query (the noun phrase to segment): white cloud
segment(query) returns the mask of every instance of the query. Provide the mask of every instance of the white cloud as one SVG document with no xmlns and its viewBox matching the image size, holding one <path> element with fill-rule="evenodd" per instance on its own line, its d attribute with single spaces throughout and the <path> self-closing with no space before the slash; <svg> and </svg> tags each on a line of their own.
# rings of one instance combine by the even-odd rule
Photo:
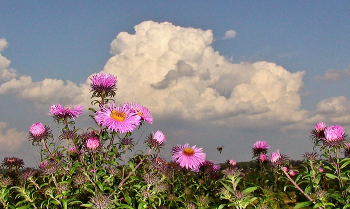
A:
<svg viewBox="0 0 350 209">
<path fill-rule="evenodd" d="M 331 81 L 335 81 L 349 79 L 350 77 L 350 67 L 347 69 L 342 70 L 334 69 L 327 70 L 323 76 L 317 76 L 316 79 L 321 80 Z"/>
<path fill-rule="evenodd" d="M 303 80 L 304 72 L 291 72 L 274 63 L 263 61 L 252 63 L 232 63 L 215 51 L 211 45 L 213 41 L 213 34 L 211 30 L 179 27 L 167 22 L 159 23 L 151 21 L 147 21 L 135 26 L 135 34 L 121 32 L 111 43 L 111 51 L 113 55 L 105 65 L 103 72 L 118 76 L 118 90 L 116 96 L 117 103 L 123 103 L 127 101 L 137 102 L 149 108 L 154 116 L 159 119 L 175 118 L 192 122 L 222 125 L 232 127 L 265 127 L 279 125 L 291 127 L 297 124 L 313 123 L 317 119 L 324 118 L 328 111 L 337 111 L 327 109 L 326 100 L 320 103 L 316 112 L 318 116 L 310 119 L 311 112 L 301 109 L 301 103 L 300 90 L 303 86 Z M 20 76 L 2 84 L 0 88 L 0 94 L 14 93 L 21 98 L 32 101 L 39 106 L 45 105 L 45 111 L 52 103 L 73 104 L 81 103 L 86 106 L 90 105 L 90 96 L 88 82 L 79 85 L 71 82 L 53 79 L 47 79 L 34 83 L 29 76 Z M 340 100 L 338 103 L 328 103 L 331 108 L 341 104 Z M 348 119 L 333 115 L 340 120 L 346 121 Z"/>
<path fill-rule="evenodd" d="M 0 53 L 0 81 L 7 81 L 11 79 L 16 77 L 17 76 L 17 72 L 14 69 L 8 68 L 11 62 L 10 60 L 9 60 Z M 0 52 L 1 52 L 6 48 L 7 48 L 8 43 L 7 43 L 6 39 L 2 38 L 1 40 L 0 38 Z"/>
<path fill-rule="evenodd" d="M 15 78 L 5 83 L 0 86 L 0 94 L 11 93 L 15 94 L 19 97 L 24 99 L 33 101 L 37 105 L 46 109 L 52 104 L 58 103 L 65 104 L 75 104 L 79 103 L 86 102 L 86 96 L 89 97 L 89 91 L 88 86 L 84 84 L 78 85 L 68 80 L 65 82 L 61 80 L 53 79 L 44 79 L 43 81 L 35 82 L 32 81 L 31 77 L 27 76 L 21 76 L 17 79 Z"/>
<path fill-rule="evenodd" d="M 237 34 L 237 32 L 233 30 L 230 30 L 225 32 L 225 37 L 224 35 L 223 39 L 230 39 L 234 38 Z"/>
<path fill-rule="evenodd" d="M 304 119 L 306 111 L 300 109 L 301 104 L 299 91 L 303 84 L 302 80 L 304 73 L 300 72 L 292 73 L 274 63 L 264 62 L 232 64 L 212 48 L 213 35 L 211 30 L 204 31 L 200 29 L 184 28 L 167 23 L 159 23 L 148 21 L 135 26 L 135 34 L 121 33 L 111 42 L 111 52 L 115 55 L 105 64 L 104 72 L 118 75 L 119 87 L 117 98 L 120 102 L 127 100 L 137 101 L 148 107 L 159 117 L 180 117 L 186 120 L 212 122 L 219 124 L 234 125 L 241 125 L 251 123 L 267 124 L 280 121 L 294 123 Z"/>
<path fill-rule="evenodd" d="M 8 129 L 8 125 L 6 122 L 0 121 L 0 142 L 1 146 L 0 147 L 0 151 L 4 152 L 8 152 L 17 151 L 28 139 L 27 134 L 26 134 L 23 132 L 17 131 L 17 129 L 16 128 Z"/>
</svg>

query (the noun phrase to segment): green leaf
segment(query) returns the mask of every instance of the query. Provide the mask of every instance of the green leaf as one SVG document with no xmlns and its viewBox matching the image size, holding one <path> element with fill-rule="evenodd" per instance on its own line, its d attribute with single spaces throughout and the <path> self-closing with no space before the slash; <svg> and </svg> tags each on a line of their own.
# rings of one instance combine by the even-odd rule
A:
<svg viewBox="0 0 350 209">
<path fill-rule="evenodd" d="M 306 202 L 302 202 L 297 204 L 294 208 L 295 209 L 296 209 L 309 206 L 314 203 L 310 202 L 312 201 L 308 201 Z"/>
<path fill-rule="evenodd" d="M 222 204 L 217 208 L 220 209 L 221 209 L 225 207 L 226 205 L 227 204 Z"/>
<path fill-rule="evenodd" d="M 93 206 L 93 205 L 89 203 L 90 204 L 83 204 L 79 206 L 81 207 L 87 207 L 88 208 Z"/>
<path fill-rule="evenodd" d="M 341 164 L 343 165 L 339 168 L 342 169 L 348 165 L 349 163 L 350 165 L 350 160 L 348 160 L 343 164 Z"/>
<path fill-rule="evenodd" d="M 248 194 L 256 190 L 258 188 L 256 187 L 250 187 L 248 188 L 247 188 L 244 190 L 242 191 L 246 194 Z"/>
<path fill-rule="evenodd" d="M 337 179 L 338 177 L 336 175 L 329 173 L 324 174 L 329 178 L 332 179 Z"/>
</svg>

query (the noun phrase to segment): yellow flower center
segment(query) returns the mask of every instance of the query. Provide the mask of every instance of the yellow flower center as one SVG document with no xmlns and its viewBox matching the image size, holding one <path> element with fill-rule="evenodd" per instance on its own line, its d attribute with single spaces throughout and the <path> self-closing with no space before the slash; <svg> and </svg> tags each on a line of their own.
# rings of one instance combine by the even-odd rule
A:
<svg viewBox="0 0 350 209">
<path fill-rule="evenodd" d="M 183 151 L 184 154 L 189 156 L 193 155 L 194 151 L 193 149 L 189 148 L 185 148 Z"/>
<path fill-rule="evenodd" d="M 126 114 L 123 112 L 119 112 L 118 110 L 118 112 L 115 110 L 114 109 L 110 115 L 110 117 L 117 121 L 124 121 L 126 117 Z"/>
<path fill-rule="evenodd" d="M 137 116 L 138 114 L 141 118 L 142 116 L 143 115 L 141 111 L 140 111 L 135 108 L 133 109 L 137 112 Z"/>
</svg>

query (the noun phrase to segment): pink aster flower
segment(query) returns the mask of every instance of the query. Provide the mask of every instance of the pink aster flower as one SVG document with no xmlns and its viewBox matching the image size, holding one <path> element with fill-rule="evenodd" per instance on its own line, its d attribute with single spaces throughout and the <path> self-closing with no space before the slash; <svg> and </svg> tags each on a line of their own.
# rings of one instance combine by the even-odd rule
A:
<svg viewBox="0 0 350 209">
<path fill-rule="evenodd" d="M 319 124 L 318 122 L 315 126 L 315 131 L 320 132 L 325 130 L 326 128 L 326 127 L 325 123 L 321 122 Z"/>
<path fill-rule="evenodd" d="M 55 105 L 53 105 L 50 107 L 50 111 L 49 115 L 53 115 L 54 118 L 58 120 L 61 119 L 70 118 L 74 120 L 76 118 L 83 113 L 83 109 L 84 109 L 82 105 L 77 105 L 76 107 L 70 106 L 66 107 L 66 108 L 59 104 Z"/>
<path fill-rule="evenodd" d="M 89 151 L 93 151 L 92 152 L 97 150 L 100 146 L 100 143 L 98 138 L 97 137 L 93 137 L 86 140 L 86 147 Z"/>
<path fill-rule="evenodd" d="M 290 170 L 289 173 L 290 176 L 295 176 L 296 174 L 297 173 L 293 170 Z"/>
<path fill-rule="evenodd" d="M 93 97 L 110 96 L 114 97 L 115 95 L 116 85 L 117 81 L 117 77 L 110 74 L 106 74 L 98 73 L 96 74 L 91 76 L 90 79 L 91 91 L 93 91 Z"/>
<path fill-rule="evenodd" d="M 135 103 L 130 102 L 132 103 L 127 103 L 124 105 L 128 105 L 130 109 L 134 110 L 141 118 L 141 120 L 148 122 L 148 123 L 153 124 L 153 118 L 149 110 L 145 107 L 139 104 Z"/>
<path fill-rule="evenodd" d="M 182 168 L 186 167 L 186 169 L 195 169 L 199 167 L 200 165 L 206 161 L 206 154 L 202 152 L 204 148 L 196 148 L 196 145 L 192 147 L 191 148 L 187 142 L 185 145 L 177 145 L 175 150 L 174 148 L 173 150 L 173 154 L 172 159 L 176 161 Z"/>
<path fill-rule="evenodd" d="M 266 153 L 268 148 L 270 148 L 270 147 L 267 143 L 266 141 L 256 141 L 258 142 L 254 143 L 253 148 L 253 152 L 255 156 L 259 155 L 261 153 Z"/>
<path fill-rule="evenodd" d="M 322 167 L 319 167 L 318 170 L 321 174 L 324 170 Z"/>
<path fill-rule="evenodd" d="M 237 162 L 236 161 L 231 159 L 232 160 L 228 160 L 228 164 L 233 167 L 236 166 Z"/>
<path fill-rule="evenodd" d="M 162 144 L 166 143 L 166 138 L 164 134 L 160 131 L 158 130 L 157 132 L 153 134 L 153 139 L 157 141 L 159 144 Z"/>
<path fill-rule="evenodd" d="M 29 139 L 33 141 L 32 142 L 33 146 L 36 142 L 37 145 L 40 141 L 44 139 L 44 140 L 51 136 L 52 136 L 51 132 L 49 127 L 45 126 L 44 126 L 39 122 L 32 124 L 32 125 L 29 130 Z"/>
<path fill-rule="evenodd" d="M 281 165 L 283 162 L 284 158 L 280 153 L 278 149 L 277 151 L 272 153 L 270 158 L 270 162 L 271 161 L 273 165 L 278 166 L 276 165 Z"/>
<path fill-rule="evenodd" d="M 44 134 L 45 132 L 45 127 L 39 122 L 37 123 L 32 124 L 32 127 L 31 125 L 29 132 L 30 130 L 30 133 L 34 136 L 39 136 Z"/>
<path fill-rule="evenodd" d="M 326 142 L 330 143 L 335 142 L 339 142 L 343 141 L 345 133 L 342 127 L 338 125 L 336 125 L 328 127 L 324 130 Z"/>
<path fill-rule="evenodd" d="M 259 155 L 259 160 L 262 162 L 267 162 L 268 160 L 268 158 L 266 154 L 262 153 Z"/>
<path fill-rule="evenodd" d="M 101 111 L 97 111 L 95 116 L 94 118 L 99 125 L 103 125 L 107 127 L 107 128 L 116 132 L 122 133 L 131 132 L 138 126 L 139 126 L 141 121 L 141 117 L 131 109 L 130 109 L 128 105 L 124 105 L 120 107 L 116 107 L 114 102 L 108 104 L 108 107 L 103 107 L 102 106 Z"/>
</svg>

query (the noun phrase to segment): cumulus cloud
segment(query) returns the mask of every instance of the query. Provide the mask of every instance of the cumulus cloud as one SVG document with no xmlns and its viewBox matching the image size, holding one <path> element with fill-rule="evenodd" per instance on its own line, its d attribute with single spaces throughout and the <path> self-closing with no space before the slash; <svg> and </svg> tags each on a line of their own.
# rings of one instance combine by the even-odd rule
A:
<svg viewBox="0 0 350 209">
<path fill-rule="evenodd" d="M 24 142 L 28 141 L 28 138 L 26 133 L 18 131 L 17 130 L 16 128 L 8 128 L 8 124 L 6 122 L 0 121 L 0 142 L 1 146 L 0 147 L 0 151 L 5 152 L 9 152 L 16 151 L 22 146 Z"/>
<path fill-rule="evenodd" d="M 254 63 L 231 63 L 212 48 L 213 35 L 212 31 L 175 26 L 168 22 L 158 23 L 151 21 L 147 21 L 135 26 L 135 35 L 124 32 L 118 34 L 111 44 L 111 52 L 114 56 L 105 65 L 104 72 L 118 75 L 119 85 L 117 100 L 131 100 L 139 102 L 148 107 L 159 117 L 178 117 L 191 121 L 202 121 L 231 126 L 252 123 L 269 124 L 265 121 L 293 123 L 304 119 L 306 111 L 300 109 L 301 104 L 299 91 L 303 84 L 303 78 L 304 72 L 291 73 L 282 67 L 275 64 L 263 61 Z"/>
<path fill-rule="evenodd" d="M 20 76 L 19 78 L 15 78 L 5 83 L 0 86 L 0 94 L 12 93 L 23 99 L 30 100 L 40 107 L 47 109 L 48 106 L 55 103 L 70 104 L 75 104 L 83 102 L 86 102 L 84 96 L 88 96 L 88 87 L 84 84 L 78 85 L 68 80 L 65 82 L 61 80 L 53 79 L 45 79 L 42 81 L 37 82 L 33 82 L 30 76 Z"/>
<path fill-rule="evenodd" d="M 9 60 L 0 53 L 0 82 L 3 81 L 1 82 L 7 81 L 16 77 L 17 76 L 17 72 L 13 69 L 9 68 L 11 61 Z M 2 38 L 1 40 L 0 38 L 0 52 L 2 52 L 6 47 L 7 49 L 8 44 L 6 40 L 7 39 Z"/>
<path fill-rule="evenodd" d="M 347 104 L 346 97 L 337 101 L 334 97 L 330 102 L 324 101 L 319 104 L 317 111 L 318 117 L 310 118 L 311 112 L 302 109 L 300 91 L 303 86 L 303 80 L 304 72 L 291 72 L 281 66 L 267 61 L 232 63 L 213 49 L 211 45 L 213 41 L 213 34 L 211 30 L 206 30 L 176 26 L 168 22 L 159 23 L 151 21 L 145 21 L 135 26 L 135 33 L 120 32 L 111 43 L 111 50 L 112 56 L 107 62 L 102 72 L 118 76 L 118 91 L 115 99 L 119 104 L 129 101 L 137 102 L 149 108 L 154 116 L 159 119 L 174 118 L 191 122 L 221 125 L 231 127 L 265 127 L 279 125 L 291 126 L 306 121 L 312 122 L 323 117 L 329 111 L 336 111 L 329 108 Z M 34 83 L 29 76 L 18 76 L 7 81 L 0 86 L 0 94 L 12 93 L 21 98 L 31 100 L 39 105 L 63 101 L 70 104 L 82 103 L 87 107 L 90 103 L 89 83 L 75 84 L 70 81 L 64 81 L 53 79 L 47 79 Z M 339 116 L 338 120 L 348 120 Z M 349 110 L 340 108 L 341 112 Z"/>
<path fill-rule="evenodd" d="M 321 80 L 331 81 L 335 81 L 349 79 L 350 77 L 350 65 L 348 69 L 338 70 L 340 69 L 333 69 L 327 70 L 323 76 L 317 76 L 316 79 Z"/>
<path fill-rule="evenodd" d="M 234 38 L 237 34 L 237 32 L 233 30 L 230 30 L 225 32 L 225 37 L 224 35 L 223 39 L 230 39 Z"/>
</svg>

